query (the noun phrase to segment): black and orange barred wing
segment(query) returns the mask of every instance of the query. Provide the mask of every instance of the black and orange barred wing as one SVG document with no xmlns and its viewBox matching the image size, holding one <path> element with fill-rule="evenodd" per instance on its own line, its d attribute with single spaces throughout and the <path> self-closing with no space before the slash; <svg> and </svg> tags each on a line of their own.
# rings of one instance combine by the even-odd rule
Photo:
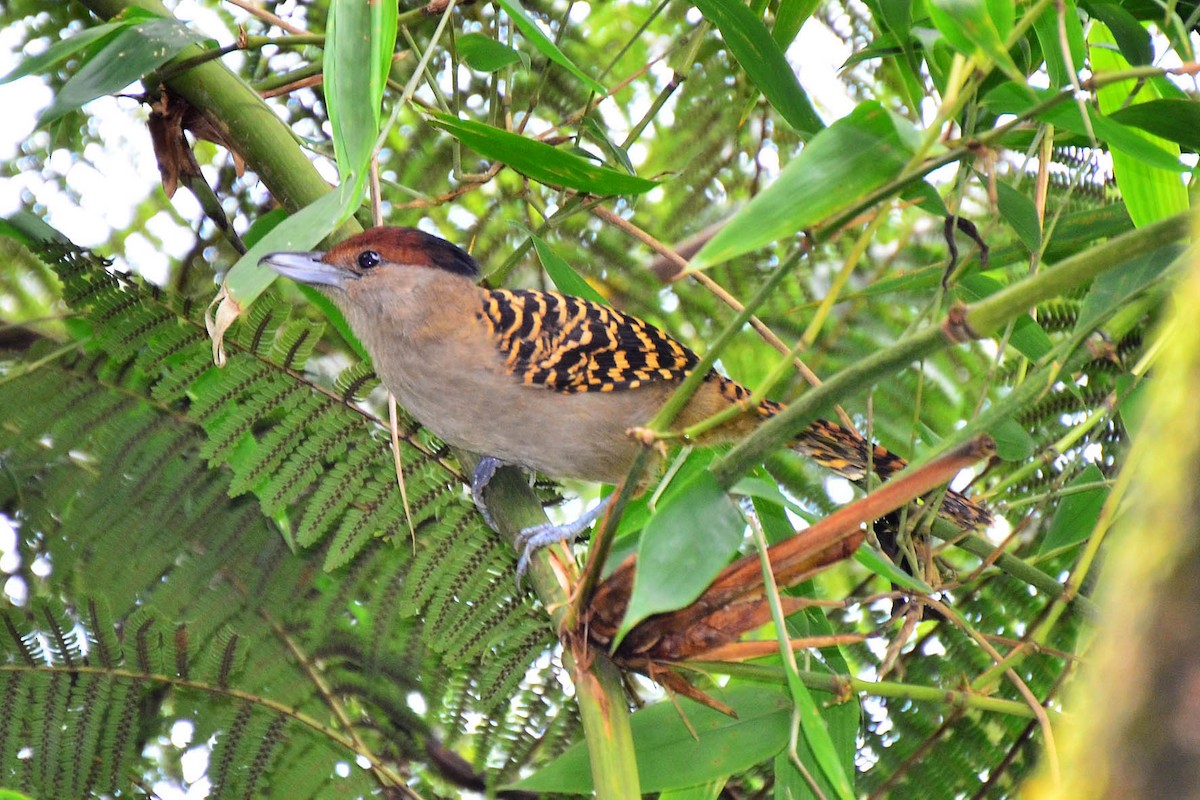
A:
<svg viewBox="0 0 1200 800">
<path fill-rule="evenodd" d="M 577 297 L 532 290 L 493 290 L 486 295 L 479 317 L 489 325 L 507 369 L 521 382 L 566 393 L 633 389 L 651 382 L 678 381 L 687 375 L 699 360 L 696 354 L 655 327 L 635 317 Z"/>
<path fill-rule="evenodd" d="M 649 383 L 680 381 L 692 371 L 699 360 L 695 353 L 652 325 L 637 318 L 593 302 L 555 292 L 498 289 L 488 292 L 478 318 L 487 323 L 508 371 L 522 383 L 566 393 L 631 390 Z M 861 484 L 869 469 L 885 480 L 902 470 L 908 462 L 878 444 L 870 444 L 858 433 L 826 420 L 816 420 L 798 434 L 791 447 L 837 474 Z M 947 491 L 940 513 L 966 529 L 990 524 L 991 516 L 986 509 L 956 491 Z M 710 376 L 730 403 L 745 403 L 752 392 L 713 371 Z M 784 406 L 766 399 L 755 410 L 763 419 L 776 415 Z"/>
</svg>

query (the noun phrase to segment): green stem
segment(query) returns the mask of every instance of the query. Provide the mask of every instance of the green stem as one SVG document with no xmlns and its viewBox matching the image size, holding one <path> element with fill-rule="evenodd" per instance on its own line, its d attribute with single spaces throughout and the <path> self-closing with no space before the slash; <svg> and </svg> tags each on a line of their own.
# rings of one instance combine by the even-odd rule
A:
<svg viewBox="0 0 1200 800">
<path fill-rule="evenodd" d="M 948 705 L 956 708 L 973 709 L 1030 719 L 1035 718 L 1034 713 L 1026 703 L 1014 701 L 967 691 L 883 681 L 873 682 L 846 675 L 801 670 L 797 673 L 806 687 L 840 696 L 849 691 L 869 696 L 903 698 Z M 688 666 L 706 674 L 717 673 L 754 680 L 768 681 L 782 685 L 786 680 L 782 667 L 762 664 L 715 662 L 690 662 Z"/>
<path fill-rule="evenodd" d="M 762 460 L 767 453 L 786 444 L 823 409 L 952 344 L 940 326 L 931 326 L 915 333 L 847 368 L 820 386 L 810 391 L 733 448 L 710 467 L 721 486 L 728 488 Z M 959 336 L 986 336 L 1038 303 L 1076 288 L 1134 256 L 1185 237 L 1189 229 L 1188 214 L 1181 214 L 1115 238 L 1028 277 L 966 308 L 955 333 Z"/>
<path fill-rule="evenodd" d="M 579 705 L 585 738 L 588 747 L 595 795 L 602 800 L 640 800 L 641 792 L 627 704 L 625 700 L 620 670 L 602 653 L 590 651 L 587 658 L 592 662 L 586 672 L 579 669 L 578 659 L 568 649 L 564 653 L 564 663 L 575 678 L 576 699 Z"/>
<path fill-rule="evenodd" d="M 686 378 L 646 427 L 650 430 L 661 433 L 666 431 L 671 423 L 706 377 L 714 365 L 722 350 L 753 316 L 755 312 L 774 292 L 780 284 L 799 264 L 806 250 L 798 248 L 771 276 L 725 327 Z M 732 486 L 731 482 L 725 488 Z"/>
<path fill-rule="evenodd" d="M 273 196 L 291 213 L 301 209 L 329 192 L 329 186 L 312 165 L 304 151 L 298 146 L 289 127 L 272 112 L 252 88 L 217 61 L 208 61 L 166 80 L 168 87 L 196 108 L 204 110 L 212 122 L 253 169 Z M 103 19 L 110 19 L 130 7 L 140 7 L 160 16 L 171 17 L 171 12 L 157 0 L 81 0 L 87 8 Z M 187 61 L 206 52 L 199 45 L 186 48 L 168 65 Z M 345 238 L 362 230 L 352 218 L 334 234 L 333 238 Z"/>
<path fill-rule="evenodd" d="M 572 652 L 571 641 L 566 641 L 562 659 L 572 678 L 579 707 L 598 797 L 639 799 L 638 776 L 627 705 L 619 671 L 603 653 L 589 650 L 585 659 Z M 489 507 L 501 532 L 512 538 L 522 530 L 547 521 L 544 510 L 517 468 L 505 467 L 497 471 L 488 487 Z M 574 630 L 567 615 L 572 610 L 567 593 L 552 563 L 550 547 L 541 549 L 533 555 L 527 575 L 549 616 L 554 630 Z M 473 470 L 478 460 L 474 455 L 460 451 L 456 454 L 469 470 Z"/>
</svg>

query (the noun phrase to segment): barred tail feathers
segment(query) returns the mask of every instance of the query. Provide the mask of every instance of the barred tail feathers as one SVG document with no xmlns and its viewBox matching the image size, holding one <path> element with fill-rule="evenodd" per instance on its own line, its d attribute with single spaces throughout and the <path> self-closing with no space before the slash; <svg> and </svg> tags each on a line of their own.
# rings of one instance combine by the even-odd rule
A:
<svg viewBox="0 0 1200 800">
<path fill-rule="evenodd" d="M 878 444 L 870 445 L 867 440 L 856 432 L 829 421 L 818 419 L 798 434 L 792 445 L 793 449 L 839 475 L 855 482 L 863 481 L 869 469 L 885 481 L 907 467 L 907 461 Z M 948 490 L 939 512 L 956 524 L 966 529 L 989 525 L 992 520 L 992 514 L 975 501 L 956 491 Z M 751 396 L 750 390 L 722 376 L 717 376 L 721 394 L 734 403 L 746 403 Z M 760 419 L 769 419 L 784 410 L 785 406 L 772 400 L 762 400 L 754 410 Z"/>
</svg>

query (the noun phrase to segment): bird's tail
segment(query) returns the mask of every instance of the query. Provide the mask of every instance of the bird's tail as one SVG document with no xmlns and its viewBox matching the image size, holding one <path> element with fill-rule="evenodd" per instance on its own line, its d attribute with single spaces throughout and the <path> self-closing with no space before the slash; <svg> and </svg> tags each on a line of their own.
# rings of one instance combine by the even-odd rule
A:
<svg viewBox="0 0 1200 800">
<path fill-rule="evenodd" d="M 907 467 L 907 461 L 878 444 L 872 445 L 857 432 L 823 419 L 818 419 L 800 432 L 792 443 L 793 449 L 835 473 L 852 481 L 861 483 L 871 470 L 884 482 Z M 938 513 L 966 530 L 989 525 L 992 521 L 992 514 L 977 502 L 954 490 L 947 490 Z M 722 393 L 736 402 L 744 402 L 750 398 L 750 390 L 725 378 L 725 385 L 721 386 Z M 762 400 L 755 409 L 760 418 L 770 418 L 784 410 L 785 405 L 769 400 Z"/>
</svg>

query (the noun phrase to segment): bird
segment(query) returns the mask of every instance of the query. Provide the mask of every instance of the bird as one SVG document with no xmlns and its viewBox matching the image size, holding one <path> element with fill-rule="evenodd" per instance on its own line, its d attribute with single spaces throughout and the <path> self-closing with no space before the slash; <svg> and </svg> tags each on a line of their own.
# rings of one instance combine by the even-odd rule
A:
<svg viewBox="0 0 1200 800">
<path fill-rule="evenodd" d="M 692 350 L 650 323 L 599 303 L 551 291 L 480 287 L 480 267 L 472 256 L 449 241 L 415 228 L 383 226 L 364 231 L 323 252 L 276 252 L 262 258 L 259 263 L 295 281 L 316 287 L 332 300 L 366 350 L 383 385 L 415 419 L 447 443 L 482 457 L 471 479 L 472 498 L 489 526 L 496 527 L 483 495 L 498 466 L 512 464 L 550 478 L 614 484 L 624 479 L 642 444 L 628 433 L 649 421 L 700 360 Z M 872 469 L 883 481 L 906 466 L 905 459 L 835 423 L 818 419 L 798 434 L 790 446 L 839 475 L 861 483 Z M 745 410 L 695 441 L 698 446 L 738 440 L 785 407 L 769 399 L 750 404 L 751 390 L 713 370 L 709 371 L 673 423 L 683 429 L 737 404 Z M 605 511 L 607 500 L 567 525 L 542 524 L 518 534 L 518 579 L 536 548 L 581 534 Z M 965 529 L 988 524 L 991 514 L 975 501 L 950 490 L 939 511 Z"/>
</svg>

